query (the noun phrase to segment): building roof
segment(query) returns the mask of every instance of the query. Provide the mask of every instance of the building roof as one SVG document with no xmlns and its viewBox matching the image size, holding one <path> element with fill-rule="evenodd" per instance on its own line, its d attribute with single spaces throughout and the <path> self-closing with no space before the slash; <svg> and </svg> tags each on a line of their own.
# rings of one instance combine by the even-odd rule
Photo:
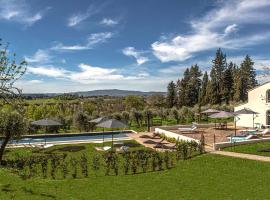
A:
<svg viewBox="0 0 270 200">
<path fill-rule="evenodd" d="M 270 83 L 270 80 L 257 86 L 247 91 L 249 92 L 258 88 L 269 83 Z"/>
</svg>

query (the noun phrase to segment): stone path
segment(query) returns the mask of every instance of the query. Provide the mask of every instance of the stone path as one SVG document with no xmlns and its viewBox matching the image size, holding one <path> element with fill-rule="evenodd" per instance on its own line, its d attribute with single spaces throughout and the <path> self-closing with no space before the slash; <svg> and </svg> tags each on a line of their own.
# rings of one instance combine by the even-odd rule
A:
<svg viewBox="0 0 270 200">
<path fill-rule="evenodd" d="M 245 159 L 260 161 L 266 162 L 270 162 L 270 157 L 264 156 L 254 155 L 250 154 L 238 153 L 234 152 L 220 151 L 211 151 L 208 153 L 220 155 L 233 157 Z"/>
</svg>

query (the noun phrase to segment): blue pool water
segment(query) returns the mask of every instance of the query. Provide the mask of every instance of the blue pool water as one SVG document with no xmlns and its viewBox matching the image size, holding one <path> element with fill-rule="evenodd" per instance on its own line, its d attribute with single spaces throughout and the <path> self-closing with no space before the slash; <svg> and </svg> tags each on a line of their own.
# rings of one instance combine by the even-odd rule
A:
<svg viewBox="0 0 270 200">
<path fill-rule="evenodd" d="M 246 141 L 249 139 L 246 139 L 246 136 L 231 136 L 233 137 L 228 137 L 230 143 L 231 142 L 235 142 Z"/>
<path fill-rule="evenodd" d="M 83 141 L 87 141 L 91 142 L 99 140 L 100 141 L 102 141 L 103 139 L 103 134 L 101 133 L 97 133 L 99 134 L 76 134 L 66 135 L 62 135 L 56 136 L 58 135 L 50 136 L 35 136 L 31 137 L 31 136 L 23 138 L 17 141 L 15 140 L 11 141 L 11 144 L 20 144 L 39 143 L 43 142 L 50 143 L 64 142 Z M 125 133 L 115 133 L 113 134 L 113 138 L 117 140 L 118 139 L 129 139 L 127 132 L 123 132 Z M 104 133 L 104 140 L 110 140 L 111 140 L 112 136 L 112 134 L 110 133 Z M 1 144 L 3 142 L 1 141 L 0 141 Z"/>
</svg>

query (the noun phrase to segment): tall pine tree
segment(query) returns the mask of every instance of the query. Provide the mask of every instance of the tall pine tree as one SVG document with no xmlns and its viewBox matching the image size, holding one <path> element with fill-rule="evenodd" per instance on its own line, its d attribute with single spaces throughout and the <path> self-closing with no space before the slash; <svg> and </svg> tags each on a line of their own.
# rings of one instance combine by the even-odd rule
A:
<svg viewBox="0 0 270 200">
<path fill-rule="evenodd" d="M 214 60 L 212 60 L 213 66 L 212 64 L 212 69 L 210 74 L 211 80 L 211 99 L 213 96 L 212 102 L 216 102 L 214 103 L 219 104 L 222 102 L 222 88 L 224 87 L 223 74 L 226 68 L 226 55 L 220 50 L 222 49 L 218 49 Z"/>
</svg>

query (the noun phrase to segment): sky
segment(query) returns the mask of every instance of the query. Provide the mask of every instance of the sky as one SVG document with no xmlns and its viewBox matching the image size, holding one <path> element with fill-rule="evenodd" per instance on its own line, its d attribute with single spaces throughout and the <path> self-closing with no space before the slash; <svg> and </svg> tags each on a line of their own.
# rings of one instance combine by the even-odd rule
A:
<svg viewBox="0 0 270 200">
<path fill-rule="evenodd" d="M 86 91 L 100 89 L 121 89 L 147 91 L 166 91 L 167 85 L 171 80 L 175 81 L 182 76 L 184 70 L 194 64 L 198 64 L 203 71 L 210 71 L 211 63 L 217 49 L 221 48 L 227 55 L 227 60 L 240 64 L 246 54 L 250 55 L 255 63 L 259 81 L 264 82 L 270 78 L 266 75 L 270 65 L 270 11 L 270 0 L 172 0 L 79 0 L 75 1 L 71 0 L 0 0 L 0 38 L 9 43 L 9 52 L 17 54 L 17 61 L 26 60 L 28 65 L 26 74 L 15 84 L 27 93 L 63 92 Z"/>
</svg>

